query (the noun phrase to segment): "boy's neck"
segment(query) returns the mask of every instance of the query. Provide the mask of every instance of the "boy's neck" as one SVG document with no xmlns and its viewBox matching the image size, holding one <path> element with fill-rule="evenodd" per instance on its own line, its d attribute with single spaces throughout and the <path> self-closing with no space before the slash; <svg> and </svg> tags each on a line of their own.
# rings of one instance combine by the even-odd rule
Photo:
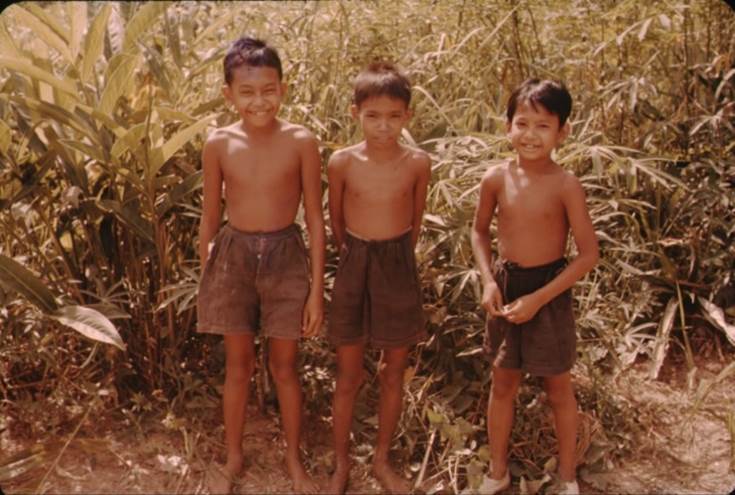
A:
<svg viewBox="0 0 735 495">
<path fill-rule="evenodd" d="M 275 133 L 280 126 L 280 121 L 275 117 L 268 125 L 264 126 L 249 126 L 245 121 L 241 119 L 240 123 L 240 127 L 243 132 L 248 136 L 256 139 L 269 137 Z"/>
<path fill-rule="evenodd" d="M 551 156 L 546 157 L 535 160 L 523 160 L 520 156 L 516 156 L 515 162 L 519 168 L 529 172 L 536 173 L 543 173 L 548 171 L 558 165 L 552 160 Z"/>
<path fill-rule="evenodd" d="M 401 154 L 404 150 L 403 146 L 397 141 L 390 143 L 380 144 L 365 142 L 365 153 L 368 159 L 377 163 L 383 163 L 394 159 Z"/>
</svg>

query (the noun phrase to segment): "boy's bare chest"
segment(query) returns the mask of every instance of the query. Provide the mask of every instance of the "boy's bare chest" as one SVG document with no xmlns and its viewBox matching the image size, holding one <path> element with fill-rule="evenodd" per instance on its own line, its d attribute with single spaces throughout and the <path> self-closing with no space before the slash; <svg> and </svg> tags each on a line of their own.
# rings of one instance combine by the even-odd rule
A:
<svg viewBox="0 0 735 495">
<path fill-rule="evenodd" d="M 564 207 L 560 191 L 561 183 L 557 180 L 541 180 L 533 181 L 515 178 L 517 179 L 506 181 L 499 197 L 499 214 L 508 217 L 550 220 L 564 217 Z"/>
<path fill-rule="evenodd" d="M 398 165 L 390 167 L 372 166 L 358 163 L 351 167 L 346 176 L 346 184 L 348 193 L 354 196 L 366 196 L 378 198 L 395 198 L 409 195 L 413 192 L 414 177 L 408 167 Z"/>
<path fill-rule="evenodd" d="M 247 182 L 252 183 L 278 181 L 291 176 L 300 172 L 300 158 L 297 151 L 283 146 L 258 147 L 239 144 L 229 146 L 222 160 L 222 170 L 225 181 Z"/>
</svg>

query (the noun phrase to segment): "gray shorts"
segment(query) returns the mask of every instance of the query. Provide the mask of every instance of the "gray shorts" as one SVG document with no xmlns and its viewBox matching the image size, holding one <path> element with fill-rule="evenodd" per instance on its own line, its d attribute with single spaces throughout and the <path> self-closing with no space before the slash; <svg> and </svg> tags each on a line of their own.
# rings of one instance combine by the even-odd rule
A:
<svg viewBox="0 0 735 495">
<path fill-rule="evenodd" d="M 199 287 L 197 310 L 198 317 L 197 332 L 222 334 L 255 333 L 261 331 L 264 336 L 288 339 L 299 339 L 302 332 L 302 313 L 309 291 L 309 272 L 308 259 L 299 227 L 295 224 L 278 231 L 263 233 L 247 233 L 225 225 L 215 237 L 213 247 L 203 271 Z"/>
</svg>

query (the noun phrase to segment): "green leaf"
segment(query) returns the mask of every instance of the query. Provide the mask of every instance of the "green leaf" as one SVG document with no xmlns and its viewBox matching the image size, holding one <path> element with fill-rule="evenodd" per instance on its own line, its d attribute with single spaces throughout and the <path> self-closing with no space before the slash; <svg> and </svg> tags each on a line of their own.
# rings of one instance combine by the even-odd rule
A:
<svg viewBox="0 0 735 495">
<path fill-rule="evenodd" d="M 7 154 L 9 148 L 12 141 L 12 131 L 10 127 L 2 120 L 0 120 L 0 153 Z"/>
<path fill-rule="evenodd" d="M 114 158 L 119 158 L 124 153 L 129 150 L 135 150 L 141 143 L 141 141 L 145 135 L 146 127 L 146 123 L 141 123 L 130 128 L 125 134 L 115 141 L 111 149 L 110 155 Z"/>
<path fill-rule="evenodd" d="M 111 9 L 111 3 L 105 3 L 93 21 L 84 41 L 84 50 L 82 56 L 82 65 L 80 73 L 80 77 L 83 81 L 88 82 L 93 72 L 94 65 L 102 55 L 104 46 L 104 36 Z"/>
<path fill-rule="evenodd" d="M 200 132 L 205 128 L 210 121 L 214 119 L 215 115 L 208 115 L 182 130 L 177 133 L 162 146 L 156 148 L 151 151 L 148 175 L 149 180 L 153 179 L 165 162 L 170 158 L 185 144 L 189 142 Z"/>
<path fill-rule="evenodd" d="M 6 22 L 6 18 L 0 15 L 0 53 L 8 55 L 13 58 L 19 59 L 24 56 L 18 50 L 14 42 L 7 29 Z"/>
<path fill-rule="evenodd" d="M 65 325 L 75 330 L 85 336 L 93 340 L 113 345 L 124 351 L 126 347 L 114 325 L 103 314 L 91 308 L 82 306 L 64 306 L 56 311 L 50 316 Z"/>
<path fill-rule="evenodd" d="M 17 21 L 31 29 L 35 37 L 41 40 L 48 46 L 54 49 L 70 62 L 73 62 L 71 53 L 65 41 L 53 28 L 54 26 L 47 15 L 43 20 L 42 18 L 17 4 L 9 6 L 6 12 L 10 13 Z M 26 4 L 26 6 L 32 6 L 32 4 Z"/>
<path fill-rule="evenodd" d="M 120 62 L 106 83 L 98 108 L 101 113 L 106 114 L 112 114 L 119 97 L 128 93 L 134 77 L 135 70 L 141 57 L 127 54 L 129 55 L 123 55 Z"/>
<path fill-rule="evenodd" d="M 79 53 L 82 37 L 87 27 L 87 2 L 75 0 L 67 3 L 66 5 L 71 24 L 69 40 L 69 49 L 75 62 Z"/>
<path fill-rule="evenodd" d="M 171 2 L 147 2 L 141 6 L 127 24 L 123 44 L 123 51 L 130 52 L 137 50 L 137 42 L 145 36 L 154 27 L 158 17 L 168 8 Z"/>
<path fill-rule="evenodd" d="M 11 99 L 28 109 L 37 112 L 42 116 L 75 130 L 85 136 L 98 145 L 99 145 L 99 137 L 94 129 L 90 127 L 86 121 L 74 114 L 54 104 L 29 98 L 18 97 L 13 96 Z"/>
<path fill-rule="evenodd" d="M 0 254 L 0 279 L 4 286 L 21 294 L 33 304 L 40 308 L 44 312 L 48 313 L 58 308 L 53 294 L 38 277 L 29 270 L 11 258 Z"/>
<path fill-rule="evenodd" d="M 60 78 L 23 60 L 7 57 L 0 57 L 0 65 L 14 71 L 19 72 L 28 76 L 47 83 L 52 86 L 77 98 L 77 88 L 69 80 Z"/>
<path fill-rule="evenodd" d="M 161 198 L 159 203 L 156 207 L 156 212 L 158 217 L 161 217 L 184 198 L 201 187 L 202 183 L 202 171 L 200 170 L 195 173 L 190 175 L 171 189 L 171 191 L 166 194 Z"/>
<path fill-rule="evenodd" d="M 153 234 L 153 226 L 141 216 L 139 212 L 132 205 L 121 206 L 118 201 L 110 200 L 98 200 L 97 205 L 104 211 L 114 213 L 118 219 L 133 230 L 137 235 L 155 245 Z"/>
<path fill-rule="evenodd" d="M 104 152 L 105 150 L 99 147 L 93 146 L 79 141 L 68 139 L 60 139 L 59 141 L 62 145 L 80 152 L 84 155 L 99 162 L 105 162 L 109 161 Z"/>
</svg>

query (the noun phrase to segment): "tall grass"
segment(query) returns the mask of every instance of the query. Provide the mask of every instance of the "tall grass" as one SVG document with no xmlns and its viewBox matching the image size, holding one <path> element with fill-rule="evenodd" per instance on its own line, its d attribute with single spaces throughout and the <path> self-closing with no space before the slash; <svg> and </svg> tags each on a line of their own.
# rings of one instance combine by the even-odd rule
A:
<svg viewBox="0 0 735 495">
<path fill-rule="evenodd" d="M 349 116 L 350 82 L 361 66 L 377 57 L 394 60 L 405 68 L 414 82 L 414 117 L 404 137 L 432 154 L 433 170 L 424 229 L 418 253 L 432 338 L 416 352 L 408 383 L 407 411 L 401 424 L 404 458 L 420 474 L 425 486 L 455 490 L 475 485 L 487 456 L 483 426 L 489 367 L 479 353 L 483 315 L 478 308 L 480 281 L 471 256 L 468 232 L 483 170 L 511 154 L 504 136 L 504 106 L 511 89 L 529 75 L 564 79 L 575 97 L 571 136 L 556 159 L 582 179 L 603 252 L 599 266 L 575 288 L 580 337 L 578 374 L 586 427 L 580 440 L 581 461 L 599 465 L 615 445 L 625 445 L 636 422 L 612 391 L 608 381 L 638 359 L 651 357 L 654 377 L 670 338 L 683 349 L 693 370 L 697 329 L 723 343 L 697 298 L 711 299 L 729 284 L 735 255 L 733 205 L 735 15 L 723 2 L 656 3 L 571 1 L 455 2 L 188 3 L 23 3 L 7 8 L 0 17 L 0 255 L 1 395 L 15 416 L 37 396 L 56 408 L 102 396 L 98 407 L 132 406 L 142 393 L 159 390 L 177 403 L 194 396 L 218 363 L 216 341 L 193 333 L 195 291 L 199 272 L 195 249 L 200 201 L 199 153 L 205 133 L 234 119 L 221 100 L 221 59 L 229 43 L 244 32 L 267 39 L 281 50 L 289 92 L 282 116 L 310 127 L 321 140 L 323 158 L 360 137 Z M 527 449 L 521 442 L 544 415 L 533 407 L 519 417 L 513 436 L 517 471 L 528 476 L 540 475 L 553 451 L 550 445 Z M 310 343 L 304 364 L 313 371 L 332 366 L 325 342 Z M 311 404 L 328 404 L 328 389 L 310 382 L 328 380 L 323 373 L 306 374 Z M 114 340 L 124 351 L 84 338 L 69 327 L 94 338 Z M 329 249 L 327 277 L 329 288 L 337 254 Z M 676 310 L 659 325 L 666 306 Z M 521 397 L 530 400 L 533 388 L 525 388 Z"/>
</svg>

